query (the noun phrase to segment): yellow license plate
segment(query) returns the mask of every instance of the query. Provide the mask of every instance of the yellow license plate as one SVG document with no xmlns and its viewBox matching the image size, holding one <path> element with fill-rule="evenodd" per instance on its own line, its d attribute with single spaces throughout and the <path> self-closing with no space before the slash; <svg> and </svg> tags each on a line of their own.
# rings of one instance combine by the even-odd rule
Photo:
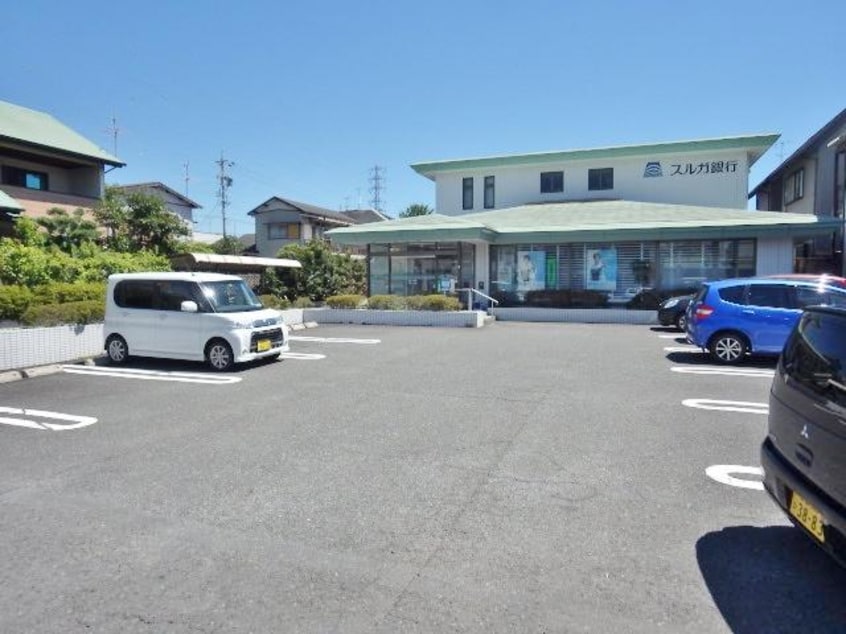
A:
<svg viewBox="0 0 846 634">
<path fill-rule="evenodd" d="M 822 514 L 797 493 L 793 491 L 789 509 L 790 514 L 795 518 L 821 542 L 825 541 L 823 526 L 824 522 Z"/>
<path fill-rule="evenodd" d="M 271 341 L 267 339 L 262 340 L 257 340 L 257 351 L 260 352 L 266 351 L 271 349 Z"/>
</svg>

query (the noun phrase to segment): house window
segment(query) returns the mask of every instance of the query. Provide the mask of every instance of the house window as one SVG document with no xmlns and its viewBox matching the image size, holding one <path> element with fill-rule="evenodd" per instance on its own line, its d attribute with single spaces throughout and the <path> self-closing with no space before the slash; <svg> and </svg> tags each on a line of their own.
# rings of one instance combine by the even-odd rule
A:
<svg viewBox="0 0 846 634">
<path fill-rule="evenodd" d="M 552 172 L 542 172 L 540 175 L 540 193 L 550 193 L 563 192 L 563 171 L 556 171 Z"/>
<path fill-rule="evenodd" d="M 491 209 L 495 206 L 495 176 L 486 176 L 484 179 L 484 208 Z"/>
<path fill-rule="evenodd" d="M 462 208 L 465 210 L 473 209 L 474 202 L 473 181 L 473 177 L 469 178 L 463 178 L 462 182 L 463 200 Z"/>
<path fill-rule="evenodd" d="M 804 168 L 801 168 L 790 175 L 786 180 L 784 186 L 784 195 L 785 205 L 788 205 L 804 196 Z"/>
<path fill-rule="evenodd" d="M 590 190 L 610 190 L 614 188 L 614 179 L 613 168 L 600 168 L 596 169 L 589 169 L 588 174 L 589 179 L 588 188 Z"/>
<path fill-rule="evenodd" d="M 47 173 L 10 166 L 3 166 L 2 173 L 2 180 L 4 184 L 44 191 L 48 191 L 48 177 Z"/>
<path fill-rule="evenodd" d="M 268 240 L 296 240 L 300 239 L 300 225 L 297 223 L 273 223 L 267 225 L 268 235 Z"/>
</svg>

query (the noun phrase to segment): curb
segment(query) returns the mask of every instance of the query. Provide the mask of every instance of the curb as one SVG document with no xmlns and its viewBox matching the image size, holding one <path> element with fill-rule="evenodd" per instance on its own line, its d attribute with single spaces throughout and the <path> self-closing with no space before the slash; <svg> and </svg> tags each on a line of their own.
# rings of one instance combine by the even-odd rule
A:
<svg viewBox="0 0 846 634">
<path fill-rule="evenodd" d="M 89 365 L 94 363 L 92 359 L 71 361 L 65 364 L 52 364 L 16 370 L 9 370 L 0 372 L 0 384 L 13 382 L 19 380 L 27 379 L 50 375 L 58 373 L 62 371 L 64 365 L 80 364 Z"/>
</svg>

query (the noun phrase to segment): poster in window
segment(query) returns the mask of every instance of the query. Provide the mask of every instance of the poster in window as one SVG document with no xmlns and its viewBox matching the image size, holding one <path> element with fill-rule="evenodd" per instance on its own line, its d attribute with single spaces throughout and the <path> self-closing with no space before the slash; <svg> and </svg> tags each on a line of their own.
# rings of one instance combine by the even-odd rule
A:
<svg viewBox="0 0 846 634">
<path fill-rule="evenodd" d="M 586 249 L 585 272 L 585 288 L 593 290 L 606 290 L 611 291 L 616 290 L 617 282 L 617 253 L 616 248 L 604 248 L 600 249 Z"/>
<path fill-rule="evenodd" d="M 545 279 L 546 275 L 545 260 L 545 253 L 541 251 L 518 251 L 517 264 L 517 292 L 523 292 L 533 290 L 541 290 L 545 288 Z"/>
</svg>

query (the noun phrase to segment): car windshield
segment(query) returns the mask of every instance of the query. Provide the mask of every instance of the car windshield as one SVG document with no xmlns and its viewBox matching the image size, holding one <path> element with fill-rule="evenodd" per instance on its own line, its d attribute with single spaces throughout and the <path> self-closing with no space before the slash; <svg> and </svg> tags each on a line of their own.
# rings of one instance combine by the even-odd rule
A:
<svg viewBox="0 0 846 634">
<path fill-rule="evenodd" d="M 215 312 L 239 312 L 259 310 L 263 308 L 261 302 L 243 280 L 224 280 L 215 282 L 205 282 L 201 284 L 204 295 L 210 302 Z"/>
</svg>

